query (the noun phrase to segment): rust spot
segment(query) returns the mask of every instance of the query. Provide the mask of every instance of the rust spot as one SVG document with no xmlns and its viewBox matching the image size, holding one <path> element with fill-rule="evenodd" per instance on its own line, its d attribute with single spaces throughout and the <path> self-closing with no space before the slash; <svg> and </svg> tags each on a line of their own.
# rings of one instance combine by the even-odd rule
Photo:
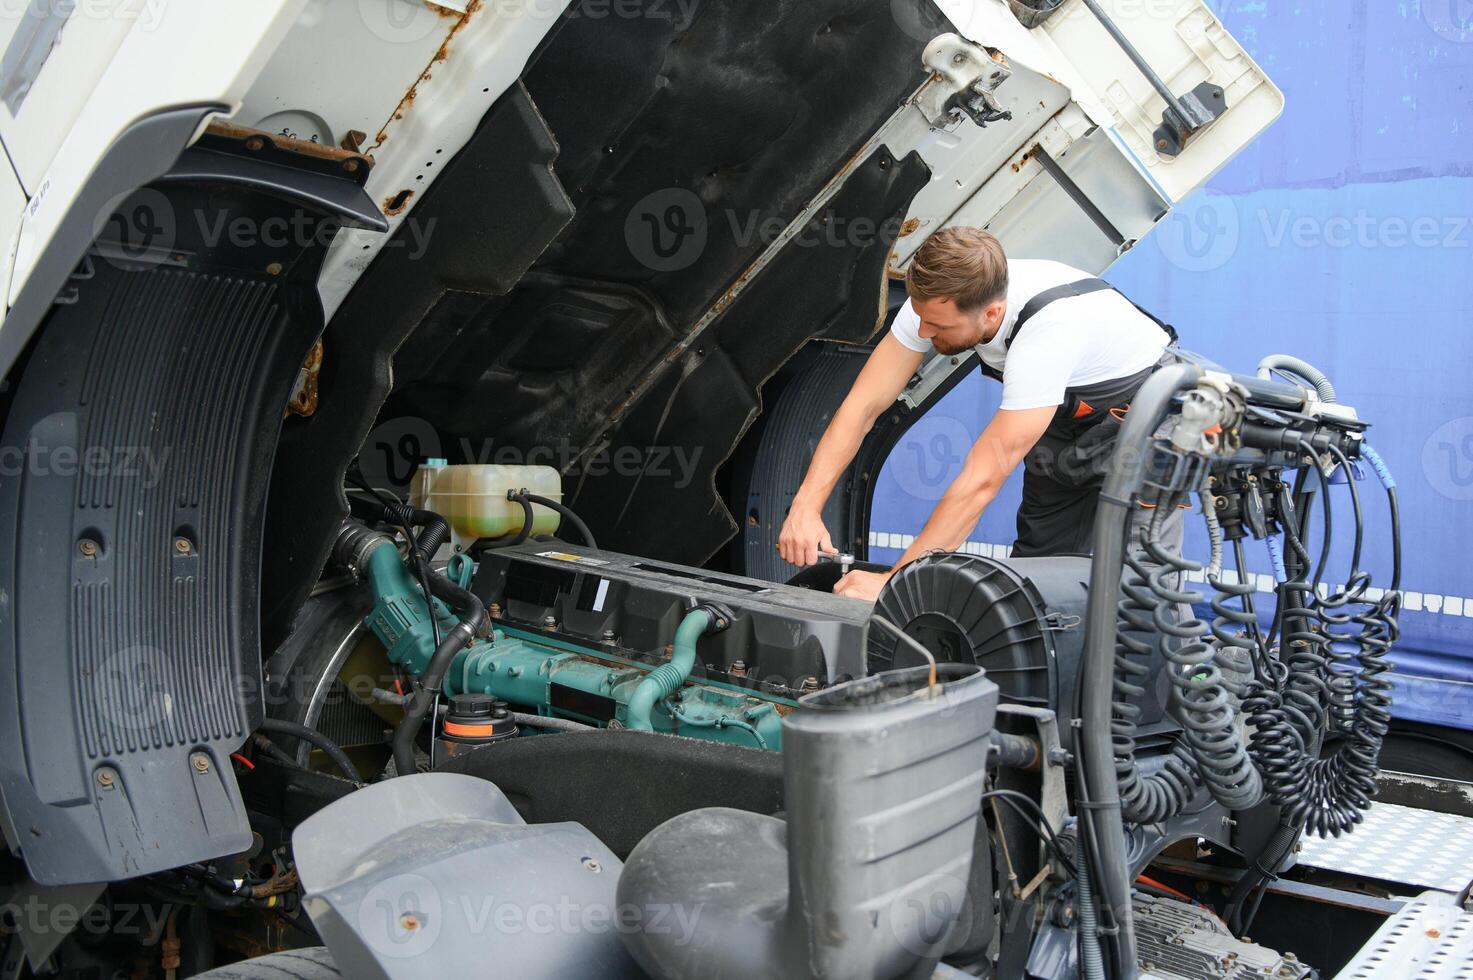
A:
<svg viewBox="0 0 1473 980">
<path fill-rule="evenodd" d="M 319 389 L 318 381 L 323 362 L 323 341 L 319 338 L 308 353 L 299 371 L 296 387 L 288 403 L 286 413 L 306 417 L 314 415 L 318 405 Z"/>
<path fill-rule="evenodd" d="M 1024 152 L 1017 161 L 1011 164 L 1011 170 L 1016 173 L 1020 171 L 1022 167 L 1033 155 L 1034 150 L 1038 147 L 1035 143 L 1035 147 Z"/>
<path fill-rule="evenodd" d="M 251 149 L 260 150 L 268 140 L 279 149 L 320 159 L 339 161 L 346 164 L 350 161 L 365 166 L 372 162 L 357 151 L 276 134 L 219 120 L 210 122 L 206 133 L 232 139 L 244 140 Z"/>
<path fill-rule="evenodd" d="M 446 61 L 450 56 L 451 46 L 457 35 L 481 8 L 481 0 L 471 0 L 464 14 L 433 4 L 427 4 L 435 9 L 441 16 L 456 19 L 445 39 L 432 58 L 430 64 L 402 98 L 392 117 L 393 121 L 401 120 L 416 98 L 418 85 L 430 79 L 430 67 L 438 63 Z M 374 136 L 374 149 L 383 144 L 388 138 L 387 125 Z"/>
<path fill-rule="evenodd" d="M 393 217 L 404 211 L 410 198 L 414 195 L 414 190 L 404 189 L 385 199 L 383 206 L 384 214 L 389 217 Z"/>
<path fill-rule="evenodd" d="M 899 237 L 905 237 L 914 233 L 920 225 L 920 218 L 910 218 L 903 223 L 899 231 Z"/>
</svg>

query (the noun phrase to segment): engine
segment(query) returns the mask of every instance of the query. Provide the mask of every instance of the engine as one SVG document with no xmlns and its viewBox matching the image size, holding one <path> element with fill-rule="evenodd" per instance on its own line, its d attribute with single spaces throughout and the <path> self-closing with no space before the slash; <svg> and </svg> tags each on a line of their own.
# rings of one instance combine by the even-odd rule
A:
<svg viewBox="0 0 1473 980">
<path fill-rule="evenodd" d="M 928 910 L 918 918 L 891 907 L 890 936 L 862 957 L 901 968 L 918 945 L 953 964 L 1040 977 L 1128 975 L 1132 966 L 1178 960 L 1226 955 L 1304 976 L 1299 962 L 1240 939 L 1271 876 L 1290 866 L 1299 837 L 1352 832 L 1375 792 L 1376 756 L 1390 716 L 1386 653 L 1397 635 L 1396 485 L 1365 438 L 1366 427 L 1305 364 L 1272 361 L 1253 379 L 1189 360 L 1158 372 L 1124 419 L 1097 516 L 1093 556 L 1017 559 L 933 553 L 896 572 L 873 607 L 798 584 L 783 585 L 620 554 L 548 537 L 466 542 L 444 566 L 430 560 L 451 534 L 438 514 L 388 502 L 359 507 L 340 532 L 334 560 L 353 577 L 314 600 L 326 632 L 300 628 L 272 673 L 307 679 L 296 717 L 363 751 L 393 731 L 391 771 L 474 772 L 541 812 L 559 767 L 612 781 L 556 811 L 588 825 L 627 862 L 620 886 L 648 902 L 680 902 L 713 875 L 734 882 L 731 907 L 718 903 L 702 948 L 734 970 L 771 972 L 815 922 L 904 894 Z M 1221 919 L 1135 884 L 1150 862 L 1183 840 L 1249 864 Z M 605 795 L 674 768 L 690 780 L 647 819 L 601 824 Z M 1361 566 L 1370 501 L 1360 491 L 1367 466 L 1387 492 L 1394 559 L 1385 590 Z M 741 908 L 784 889 L 817 889 L 819 908 L 788 909 L 780 939 L 752 934 Z M 702 977 L 712 963 L 645 936 L 628 947 L 647 974 Z M 898 855 L 883 882 L 849 860 L 867 849 Z M 1199 518 L 1209 545 L 1201 559 L 1186 555 L 1180 525 Z M 1352 537 L 1349 572 L 1331 572 L 1335 528 Z M 1349 494 L 1353 520 L 1332 522 L 1328 512 L 1338 494 Z M 1272 578 L 1253 572 L 1248 546 L 1262 548 Z M 869 836 L 853 840 L 835 828 L 857 822 Z M 516 506 L 534 499 L 514 488 L 503 493 Z M 736 838 L 751 848 L 730 853 L 721 842 Z M 335 688 L 359 694 L 328 705 Z"/>
</svg>

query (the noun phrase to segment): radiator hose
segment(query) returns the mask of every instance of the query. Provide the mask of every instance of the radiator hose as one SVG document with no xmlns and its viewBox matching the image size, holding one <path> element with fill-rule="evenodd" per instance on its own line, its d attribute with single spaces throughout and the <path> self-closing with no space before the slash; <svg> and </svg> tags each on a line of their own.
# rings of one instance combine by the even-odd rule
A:
<svg viewBox="0 0 1473 980">
<path fill-rule="evenodd" d="M 704 605 L 697 607 L 686 614 L 676 632 L 671 660 L 651 670 L 640 682 L 630 697 L 626 709 L 625 727 L 633 730 L 652 731 L 651 713 L 655 704 L 681 687 L 689 677 L 696 660 L 696 641 L 701 635 L 726 629 L 731 620 L 731 615 Z"/>
<path fill-rule="evenodd" d="M 456 655 L 468 645 L 479 630 L 484 618 L 484 607 L 476 596 L 452 582 L 438 571 L 428 570 L 431 592 L 460 614 L 460 622 L 440 641 L 420 679 L 420 684 L 408 701 L 405 714 L 394 732 L 392 744 L 396 775 L 413 774 L 417 769 L 414 753 L 414 745 L 425 718 L 442 690 L 444 678 Z"/>
</svg>

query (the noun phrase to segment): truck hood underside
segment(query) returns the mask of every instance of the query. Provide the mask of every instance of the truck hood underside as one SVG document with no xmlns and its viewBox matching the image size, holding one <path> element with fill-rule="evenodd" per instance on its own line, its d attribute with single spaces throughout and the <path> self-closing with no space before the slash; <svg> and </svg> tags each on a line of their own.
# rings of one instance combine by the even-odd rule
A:
<svg viewBox="0 0 1473 980">
<path fill-rule="evenodd" d="M 868 140 L 927 77 L 920 60 L 925 41 L 950 26 L 925 0 L 720 0 L 633 17 L 566 16 L 464 149 L 451 160 L 336 313 L 325 332 L 320 407 L 310 419 L 288 419 L 277 464 L 263 577 L 268 643 L 308 591 L 342 510 L 337 479 L 362 443 L 362 475 L 375 485 L 402 488 L 419 458 L 442 455 L 454 462 L 524 461 L 557 464 L 565 474 L 565 497 L 592 525 L 605 547 L 699 564 L 731 537 L 737 527 L 713 484 L 714 475 L 759 411 L 761 383 L 811 338 L 865 342 L 881 321 L 890 243 L 930 171 L 914 153 L 898 160 L 882 147 L 855 161 Z M 752 270 L 776 235 L 847 165 L 848 178 L 804 234 Z"/>
</svg>

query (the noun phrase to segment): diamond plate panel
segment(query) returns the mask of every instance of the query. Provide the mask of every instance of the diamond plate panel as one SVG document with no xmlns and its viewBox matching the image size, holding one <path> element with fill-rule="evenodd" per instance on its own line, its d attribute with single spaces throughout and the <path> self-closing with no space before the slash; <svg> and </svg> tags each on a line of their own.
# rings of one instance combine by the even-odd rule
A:
<svg viewBox="0 0 1473 980">
<path fill-rule="evenodd" d="M 1299 864 L 1430 889 L 1457 892 L 1473 880 L 1473 819 L 1391 804 L 1373 803 L 1363 822 L 1353 832 L 1339 838 L 1322 839 L 1307 837 L 1302 841 Z"/>
</svg>

